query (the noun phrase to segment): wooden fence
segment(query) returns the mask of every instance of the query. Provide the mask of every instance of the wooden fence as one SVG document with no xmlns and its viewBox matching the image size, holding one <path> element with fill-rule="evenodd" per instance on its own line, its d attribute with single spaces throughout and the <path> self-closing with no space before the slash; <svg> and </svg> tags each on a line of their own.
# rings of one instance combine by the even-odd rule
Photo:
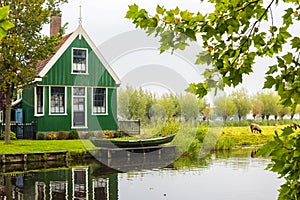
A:
<svg viewBox="0 0 300 200">
<path fill-rule="evenodd" d="M 34 123 L 11 123 L 11 131 L 15 133 L 16 133 L 17 140 L 18 139 L 28 139 L 35 140 L 36 138 L 36 127 Z M 0 125 L 0 132 L 4 132 L 5 130 L 5 125 L 6 124 L 2 123 Z"/>
<path fill-rule="evenodd" d="M 129 135 L 139 135 L 140 133 L 140 120 L 119 120 L 118 123 L 119 129 L 125 133 Z"/>
</svg>

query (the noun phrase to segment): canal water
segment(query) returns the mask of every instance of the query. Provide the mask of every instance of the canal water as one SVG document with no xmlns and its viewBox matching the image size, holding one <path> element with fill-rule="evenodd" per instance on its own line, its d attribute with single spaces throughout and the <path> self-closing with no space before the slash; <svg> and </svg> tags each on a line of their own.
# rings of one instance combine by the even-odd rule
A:
<svg viewBox="0 0 300 200">
<path fill-rule="evenodd" d="M 273 200 L 277 199 L 278 194 L 277 190 L 284 181 L 277 178 L 277 174 L 264 170 L 270 159 L 262 158 L 250 158 L 251 151 L 247 150 L 234 150 L 232 151 L 220 152 L 209 155 L 204 158 L 196 157 L 183 157 L 170 165 L 160 168 L 154 168 L 150 169 L 146 166 L 136 166 L 126 172 L 122 172 L 115 169 L 111 169 L 94 160 L 86 163 L 87 164 L 74 163 L 56 168 L 38 170 L 30 172 L 4 173 L 0 174 L 0 199 L 48 200 L 51 199 L 57 200 L 68 199 L 122 200 L 201 200 Z"/>
</svg>

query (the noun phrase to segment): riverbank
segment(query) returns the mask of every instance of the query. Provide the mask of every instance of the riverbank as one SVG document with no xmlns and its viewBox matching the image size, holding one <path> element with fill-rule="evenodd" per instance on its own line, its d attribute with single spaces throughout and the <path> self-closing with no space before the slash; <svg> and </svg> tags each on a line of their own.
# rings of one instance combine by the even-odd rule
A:
<svg viewBox="0 0 300 200">
<path fill-rule="evenodd" d="M 189 151 L 200 149 L 203 142 L 212 149 L 219 150 L 230 149 L 238 147 L 254 145 L 261 145 L 273 140 L 274 132 L 276 130 L 280 133 L 284 125 L 279 126 L 261 126 L 262 130 L 262 133 L 251 133 L 250 128 L 248 127 L 220 127 L 222 128 L 215 127 L 201 126 L 194 130 L 189 129 L 183 130 L 179 130 L 175 139 L 174 144 L 180 146 L 191 145 Z M 92 144 L 89 140 L 12 140 L 11 144 L 4 144 L 4 142 L 0 142 L 0 154 L 19 154 L 24 153 L 45 152 L 54 152 L 65 151 L 77 153 L 82 153 L 91 150 L 95 150 L 99 149 Z"/>
<path fill-rule="evenodd" d="M 4 144 L 4 142 L 0 142 L 0 154 L 18 154 L 22 153 L 49 152 L 53 152 L 66 151 L 70 152 L 79 153 L 85 152 L 89 150 L 94 150 L 98 149 L 88 140 L 12 140 L 10 144 Z"/>
</svg>

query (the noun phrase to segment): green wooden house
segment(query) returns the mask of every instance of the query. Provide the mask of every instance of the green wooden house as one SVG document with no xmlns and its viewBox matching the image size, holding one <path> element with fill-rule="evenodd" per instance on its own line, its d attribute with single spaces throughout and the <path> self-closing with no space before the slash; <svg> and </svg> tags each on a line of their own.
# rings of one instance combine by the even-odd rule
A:
<svg viewBox="0 0 300 200">
<path fill-rule="evenodd" d="M 56 48 L 56 53 L 45 60 L 38 63 L 37 70 L 38 77 L 33 84 L 23 89 L 22 96 L 21 107 L 23 110 L 23 123 L 36 123 L 36 132 L 65 131 L 69 131 L 75 129 L 79 131 L 117 130 L 117 88 L 120 84 L 120 80 L 101 54 L 89 36 L 80 24 L 74 32 L 67 35 L 62 38 L 60 43 Z"/>
</svg>

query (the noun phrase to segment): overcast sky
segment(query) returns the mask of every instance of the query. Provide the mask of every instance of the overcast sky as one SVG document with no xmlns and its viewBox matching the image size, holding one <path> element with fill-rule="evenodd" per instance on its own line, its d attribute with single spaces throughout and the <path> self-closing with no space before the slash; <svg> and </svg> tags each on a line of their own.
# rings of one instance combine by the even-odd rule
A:
<svg viewBox="0 0 300 200">
<path fill-rule="evenodd" d="M 182 85 L 186 86 L 184 82 L 190 83 L 202 80 L 200 74 L 199 66 L 193 66 L 195 55 L 186 56 L 193 53 L 196 54 L 195 50 L 202 50 L 197 44 L 185 54 L 180 53 L 176 56 L 168 54 L 160 55 L 155 45 L 150 48 L 138 41 L 135 47 L 128 47 L 133 43 L 139 40 L 147 41 L 147 37 L 135 37 L 135 33 L 130 32 L 137 30 L 130 20 L 124 18 L 129 7 L 127 6 L 135 3 L 141 7 L 145 8 L 154 14 L 157 4 L 163 5 L 167 8 L 174 8 L 177 6 L 182 9 L 187 9 L 195 12 L 200 11 L 202 12 L 211 10 L 210 6 L 206 4 L 200 4 L 200 0 L 147 0 L 112 0 L 108 1 L 98 0 L 81 0 L 83 26 L 96 45 L 99 47 L 103 54 L 122 80 L 123 84 L 130 84 L 130 80 L 140 77 L 142 79 L 131 84 L 145 88 L 153 87 L 160 91 L 168 90 L 176 93 L 178 85 Z M 69 3 L 62 6 L 62 16 L 63 24 L 68 23 L 67 33 L 74 31 L 78 25 L 79 21 L 79 10 L 80 0 L 69 0 Z M 245 83 L 240 87 L 245 87 L 252 94 L 258 91 L 262 88 L 266 61 L 258 61 L 254 68 L 256 73 L 253 75 L 245 77 Z M 170 82 L 177 82 L 177 85 L 164 83 L 165 79 Z M 151 82 L 151 78 L 144 82 L 142 80 L 149 76 L 154 77 Z M 165 75 L 159 78 L 155 76 L 155 73 Z M 163 71 L 156 72 L 160 65 Z M 117 49 L 121 49 L 123 51 L 117 52 Z M 146 70 L 146 74 L 141 73 Z"/>
</svg>

